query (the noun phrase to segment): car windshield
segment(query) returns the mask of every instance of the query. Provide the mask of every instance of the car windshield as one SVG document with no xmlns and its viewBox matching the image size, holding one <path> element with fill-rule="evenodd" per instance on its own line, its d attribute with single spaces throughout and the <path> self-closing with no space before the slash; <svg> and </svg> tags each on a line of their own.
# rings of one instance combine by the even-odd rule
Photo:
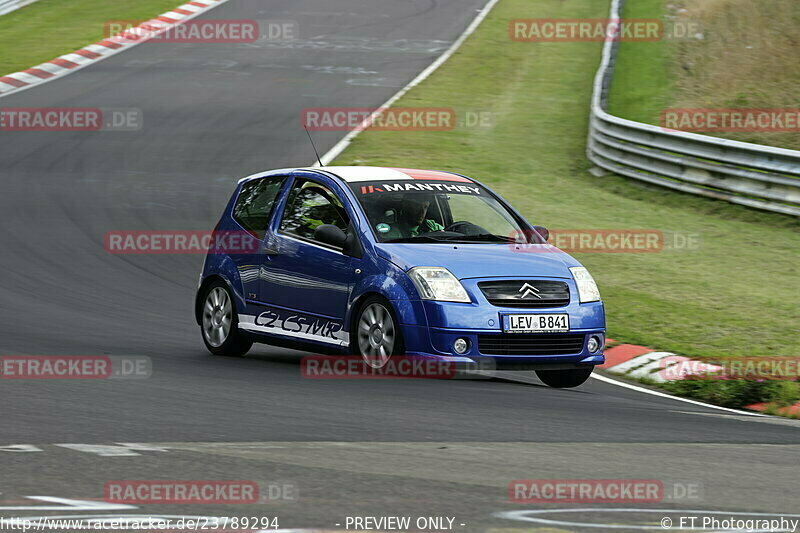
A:
<svg viewBox="0 0 800 533">
<path fill-rule="evenodd" d="M 530 232 L 524 230 L 517 218 L 500 202 L 481 186 L 465 178 L 463 182 L 426 180 L 355 182 L 349 184 L 360 201 L 378 241 L 388 243 L 416 242 L 437 243 L 468 242 L 493 243 L 528 242 Z"/>
</svg>

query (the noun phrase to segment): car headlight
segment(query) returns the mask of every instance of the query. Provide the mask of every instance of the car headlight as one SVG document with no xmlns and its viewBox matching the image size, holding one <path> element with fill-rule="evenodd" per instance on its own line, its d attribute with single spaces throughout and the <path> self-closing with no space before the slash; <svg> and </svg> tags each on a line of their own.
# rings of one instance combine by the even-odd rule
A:
<svg viewBox="0 0 800 533">
<path fill-rule="evenodd" d="M 422 299 L 469 303 L 471 300 L 460 282 L 447 269 L 440 267 L 415 267 L 408 271 L 408 274 L 420 293 Z"/>
<path fill-rule="evenodd" d="M 599 290 L 594 280 L 591 275 L 585 267 L 570 267 L 570 270 L 576 283 L 578 290 L 580 303 L 584 303 L 598 301 L 600 300 L 600 295 Z"/>
</svg>

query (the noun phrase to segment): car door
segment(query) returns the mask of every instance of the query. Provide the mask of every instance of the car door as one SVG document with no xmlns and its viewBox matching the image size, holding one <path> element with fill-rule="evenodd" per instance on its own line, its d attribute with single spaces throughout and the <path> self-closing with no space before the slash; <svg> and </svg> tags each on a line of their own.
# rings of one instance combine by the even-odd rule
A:
<svg viewBox="0 0 800 533">
<path fill-rule="evenodd" d="M 280 193 L 289 176 L 269 176 L 248 181 L 242 186 L 232 210 L 231 216 L 241 227 L 261 241 L 265 239 Z M 256 250 L 243 250 L 239 253 L 233 253 L 229 255 L 236 265 L 243 287 L 244 296 L 249 310 L 261 299 L 260 269 L 264 259 L 265 247 L 261 247 Z"/>
<path fill-rule="evenodd" d="M 335 193 L 330 183 L 323 180 L 295 177 L 275 231 L 268 243 L 269 250 L 263 261 L 261 271 L 261 301 L 272 308 L 269 317 L 261 316 L 260 323 L 270 323 L 276 333 L 326 342 L 336 341 L 342 345 L 347 338 L 343 323 L 354 278 L 353 259 L 335 247 L 314 239 L 314 229 L 323 224 L 333 224 L 346 231 L 350 223 L 350 217 L 340 196 Z"/>
</svg>

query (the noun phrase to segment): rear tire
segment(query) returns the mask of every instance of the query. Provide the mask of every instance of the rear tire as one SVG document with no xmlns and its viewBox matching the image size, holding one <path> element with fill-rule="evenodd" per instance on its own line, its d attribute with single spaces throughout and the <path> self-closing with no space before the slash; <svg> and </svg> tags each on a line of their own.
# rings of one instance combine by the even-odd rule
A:
<svg viewBox="0 0 800 533">
<path fill-rule="evenodd" d="M 536 373 L 540 380 L 550 387 L 555 388 L 573 388 L 581 385 L 588 380 L 593 371 L 593 367 L 583 369 L 555 370 L 536 370 Z"/>
<path fill-rule="evenodd" d="M 253 341 L 244 336 L 238 329 L 238 317 L 230 290 L 224 282 L 218 280 L 213 282 L 207 287 L 203 297 L 203 302 L 201 312 L 201 333 L 204 343 L 211 354 L 220 356 L 239 357 L 243 356 L 252 348 Z"/>
</svg>

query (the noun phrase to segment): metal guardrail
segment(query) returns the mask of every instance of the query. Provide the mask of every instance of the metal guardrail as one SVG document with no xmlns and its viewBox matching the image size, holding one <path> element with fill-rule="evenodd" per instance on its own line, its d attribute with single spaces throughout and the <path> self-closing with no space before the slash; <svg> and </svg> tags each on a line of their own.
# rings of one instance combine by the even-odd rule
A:
<svg viewBox="0 0 800 533">
<path fill-rule="evenodd" d="M 6 14 L 38 0 L 0 0 L 0 15 Z"/>
<path fill-rule="evenodd" d="M 592 100 L 587 154 L 589 159 L 600 168 L 632 178 L 693 194 L 719 199 L 751 207 L 800 217 L 800 151 L 772 147 L 671 130 L 616 117 L 606 113 L 608 91 L 612 80 L 618 45 L 618 41 L 607 41 L 604 46 L 601 65 L 595 78 Z M 610 19 L 620 19 L 623 0 L 612 0 Z"/>
</svg>

